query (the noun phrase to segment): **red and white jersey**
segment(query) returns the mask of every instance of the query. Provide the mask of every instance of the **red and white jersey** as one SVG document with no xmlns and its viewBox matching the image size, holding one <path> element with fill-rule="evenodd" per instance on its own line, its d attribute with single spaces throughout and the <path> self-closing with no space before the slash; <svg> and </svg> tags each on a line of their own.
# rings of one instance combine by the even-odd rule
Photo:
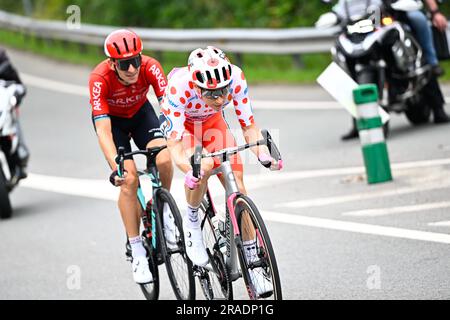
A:
<svg viewBox="0 0 450 320">
<path fill-rule="evenodd" d="M 185 121 L 193 123 L 196 122 L 204 122 L 222 110 L 216 111 L 210 107 L 199 97 L 194 89 L 194 85 L 192 81 L 192 76 L 187 67 L 173 69 L 169 74 L 169 82 L 161 104 L 161 113 L 165 116 L 160 118 L 161 128 L 166 136 L 176 140 L 181 139 L 185 129 L 184 125 Z M 230 90 L 222 109 L 229 105 L 234 107 L 235 112 L 242 127 L 248 126 L 254 123 L 253 113 L 250 100 L 248 94 L 248 88 L 243 71 L 235 65 L 231 65 L 232 69 L 231 75 Z"/>
<path fill-rule="evenodd" d="M 131 118 L 147 100 L 147 94 L 149 90 L 149 86 L 152 86 L 158 99 L 161 99 L 167 85 L 167 80 L 160 63 L 156 60 L 150 57 L 142 55 L 142 62 L 138 80 L 135 84 L 127 85 L 120 83 L 115 71 L 110 68 L 107 60 L 100 63 L 92 72 L 89 79 L 90 101 L 94 120 L 110 115 L 125 118 Z"/>
</svg>

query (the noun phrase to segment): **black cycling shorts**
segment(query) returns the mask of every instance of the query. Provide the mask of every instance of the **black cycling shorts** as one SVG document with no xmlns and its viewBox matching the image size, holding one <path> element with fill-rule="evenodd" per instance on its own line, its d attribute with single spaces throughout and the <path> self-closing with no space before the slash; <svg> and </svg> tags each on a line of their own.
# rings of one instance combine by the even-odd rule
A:
<svg viewBox="0 0 450 320">
<path fill-rule="evenodd" d="M 132 138 L 137 147 L 141 150 L 145 150 L 148 143 L 153 140 L 164 137 L 160 128 L 159 120 L 150 102 L 147 100 L 132 118 L 126 118 L 113 116 L 109 116 L 111 123 L 113 139 L 117 149 L 120 145 L 125 148 L 125 152 L 131 152 L 131 148 L 130 139 Z M 132 159 L 132 157 L 126 157 L 126 159 Z M 95 129 L 95 123 L 93 119 L 94 125 Z"/>
</svg>

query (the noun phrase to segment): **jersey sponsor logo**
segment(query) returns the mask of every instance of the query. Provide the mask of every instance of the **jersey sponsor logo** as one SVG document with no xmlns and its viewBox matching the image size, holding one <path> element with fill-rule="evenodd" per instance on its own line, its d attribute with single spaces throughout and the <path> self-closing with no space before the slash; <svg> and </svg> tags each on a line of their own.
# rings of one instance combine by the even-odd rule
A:
<svg viewBox="0 0 450 320">
<path fill-rule="evenodd" d="M 168 99 L 168 102 L 172 107 L 177 108 L 180 106 L 178 105 L 173 101 L 170 99 Z"/>
<path fill-rule="evenodd" d="M 110 99 L 107 100 L 110 105 L 114 106 L 123 107 L 127 107 L 138 102 L 142 99 L 143 95 L 142 94 L 138 94 L 136 95 L 124 98 Z"/>
<path fill-rule="evenodd" d="M 152 65 L 149 70 L 156 78 L 158 82 L 158 86 L 159 86 L 161 91 L 165 91 L 164 90 L 167 85 L 166 80 L 165 81 L 162 71 L 156 66 L 158 65 Z"/>
<path fill-rule="evenodd" d="M 160 128 L 163 133 L 163 135 L 167 137 L 169 132 L 171 131 L 173 127 L 173 123 L 171 119 L 167 117 L 162 113 L 160 113 L 159 120 L 160 124 Z"/>
<path fill-rule="evenodd" d="M 93 109 L 97 111 L 101 111 L 101 98 L 100 100 L 102 82 L 94 82 L 94 85 L 92 89 L 92 95 L 93 105 Z"/>
<path fill-rule="evenodd" d="M 214 114 L 198 115 L 192 114 L 188 114 L 186 115 L 186 119 L 192 122 L 192 120 L 197 121 L 203 121 L 208 119 L 214 115 L 215 113 Z"/>
<path fill-rule="evenodd" d="M 163 135 L 161 129 L 162 128 L 157 127 L 159 128 L 153 128 L 148 131 L 148 133 L 153 134 L 153 137 L 162 137 Z"/>
</svg>

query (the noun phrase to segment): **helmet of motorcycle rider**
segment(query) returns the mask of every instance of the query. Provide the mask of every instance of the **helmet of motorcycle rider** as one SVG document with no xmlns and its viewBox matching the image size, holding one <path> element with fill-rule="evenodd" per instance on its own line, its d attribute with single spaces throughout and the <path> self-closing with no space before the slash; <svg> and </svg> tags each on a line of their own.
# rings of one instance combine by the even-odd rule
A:
<svg viewBox="0 0 450 320">
<path fill-rule="evenodd" d="M 104 51 L 107 57 L 114 59 L 125 59 L 139 55 L 143 51 L 143 46 L 142 42 L 140 38 L 137 34 L 130 30 L 124 29 L 114 31 L 109 34 L 105 40 L 104 45 Z"/>
<path fill-rule="evenodd" d="M 205 89 L 216 89 L 226 87 L 231 81 L 231 74 L 232 70 L 230 62 L 223 51 L 217 48 L 210 46 L 204 49 L 198 48 L 192 51 L 189 56 L 188 63 L 188 68 L 192 76 L 193 82 L 199 87 Z"/>
</svg>

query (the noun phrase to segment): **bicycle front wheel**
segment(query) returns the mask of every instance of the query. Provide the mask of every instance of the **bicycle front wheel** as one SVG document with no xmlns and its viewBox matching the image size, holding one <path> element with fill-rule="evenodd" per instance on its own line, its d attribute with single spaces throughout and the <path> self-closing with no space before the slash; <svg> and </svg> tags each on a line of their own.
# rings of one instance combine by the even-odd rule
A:
<svg viewBox="0 0 450 320">
<path fill-rule="evenodd" d="M 175 295 L 178 300 L 191 300 L 195 299 L 195 283 L 192 268 L 192 262 L 188 259 L 186 251 L 183 231 L 182 226 L 182 218 L 175 201 L 169 191 L 161 188 L 157 194 L 158 200 L 158 209 L 159 215 L 156 220 L 157 224 L 159 239 L 161 239 L 160 244 L 161 252 L 163 255 L 169 279 Z M 164 221 L 163 207 L 167 204 L 173 217 L 173 222 Z M 166 236 L 169 232 L 173 232 L 171 238 L 175 237 L 175 241 L 169 241 Z M 171 228 L 175 230 L 165 230 Z"/>
<path fill-rule="evenodd" d="M 273 248 L 266 228 L 263 220 L 257 208 L 250 198 L 241 194 L 236 200 L 234 208 L 240 233 L 242 239 L 242 246 L 238 250 L 238 255 L 244 280 L 250 299 L 267 299 L 282 300 L 281 282 Z M 245 242 L 247 246 L 243 245 Z"/>
<path fill-rule="evenodd" d="M 233 292 L 232 283 L 229 277 L 229 273 L 224 261 L 225 258 L 219 247 L 219 242 L 216 235 L 216 230 L 212 221 L 211 212 L 211 206 L 205 198 L 201 204 L 199 213 L 202 223 L 202 230 L 205 246 L 211 255 L 211 262 L 214 270 L 210 271 L 205 268 L 201 270 L 199 277 L 200 284 L 203 290 L 204 295 L 207 300 L 233 300 Z"/>
<path fill-rule="evenodd" d="M 158 267 L 156 263 L 156 256 L 155 251 L 152 247 L 151 241 L 143 235 L 144 242 L 144 246 L 145 246 L 149 256 L 148 257 L 149 267 L 151 272 L 153 276 L 153 282 L 146 284 L 140 284 L 140 288 L 144 295 L 147 300 L 158 300 L 159 296 L 160 287 L 160 283 Z"/>
</svg>

